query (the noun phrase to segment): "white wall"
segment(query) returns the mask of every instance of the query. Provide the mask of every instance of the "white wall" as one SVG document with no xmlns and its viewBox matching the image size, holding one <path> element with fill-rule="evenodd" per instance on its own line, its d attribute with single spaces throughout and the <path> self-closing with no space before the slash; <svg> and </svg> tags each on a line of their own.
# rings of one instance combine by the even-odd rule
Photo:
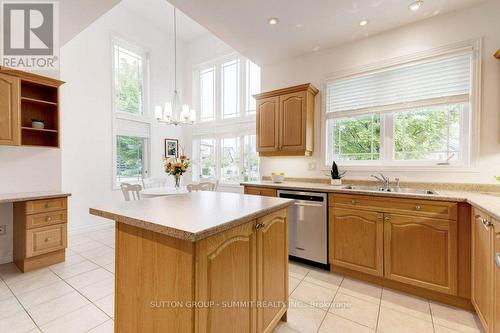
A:
<svg viewBox="0 0 500 333">
<path fill-rule="evenodd" d="M 61 153 L 59 149 L 45 148 L 16 147 L 0 146 L 0 193 L 32 192 L 35 191 L 59 190 L 61 186 Z M 0 204 L 0 225 L 7 225 L 7 234 L 0 237 L 0 264 L 12 261 L 12 231 L 13 227 L 12 220 L 12 204 Z"/>
<path fill-rule="evenodd" d="M 154 105 L 162 105 L 171 98 L 173 87 L 173 37 L 169 32 L 161 31 L 119 3 L 118 5 L 61 48 L 61 79 L 67 82 L 61 91 L 63 113 L 62 114 L 62 188 L 74 194 L 69 201 L 69 229 L 75 229 L 104 221 L 88 214 L 88 208 L 99 203 L 123 200 L 121 192 L 112 189 L 112 71 L 111 36 L 117 36 L 146 49 L 150 54 L 150 111 L 153 117 Z M 151 177 L 165 177 L 162 168 L 163 138 L 179 138 L 181 144 L 185 145 L 183 129 L 159 124 L 153 121 L 151 137 Z M 182 74 L 184 45 L 179 42 L 178 47 L 180 62 L 179 66 Z"/>
<path fill-rule="evenodd" d="M 416 171 L 406 172 L 398 170 L 386 174 L 400 176 L 402 180 L 495 183 L 493 176 L 500 174 L 500 62 L 491 56 L 500 46 L 500 22 L 498 18 L 500 7 L 500 1 L 489 1 L 479 6 L 466 9 L 442 16 L 437 16 L 421 22 L 337 47 L 262 67 L 262 89 L 265 91 L 307 82 L 312 83 L 320 89 L 324 75 L 341 70 L 353 68 L 430 49 L 457 42 L 483 37 L 483 108 L 481 116 L 481 145 L 477 167 L 473 172 L 428 172 Z M 323 162 L 321 155 L 323 140 L 320 134 L 321 105 L 324 97 L 321 91 L 316 100 L 315 127 L 315 145 L 313 157 L 262 158 L 261 167 L 262 175 L 268 175 L 273 171 L 284 171 L 289 177 L 310 178 L 324 177 L 325 171 L 321 170 Z M 347 178 L 367 178 L 371 172 L 349 171 Z M 308 170 L 310 161 L 316 165 L 316 170 Z"/>
</svg>

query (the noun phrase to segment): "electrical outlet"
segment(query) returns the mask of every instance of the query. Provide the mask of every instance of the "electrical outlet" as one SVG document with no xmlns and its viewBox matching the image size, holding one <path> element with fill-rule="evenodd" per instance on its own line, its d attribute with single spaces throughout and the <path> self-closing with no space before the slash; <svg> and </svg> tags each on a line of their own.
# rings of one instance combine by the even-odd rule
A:
<svg viewBox="0 0 500 333">
<path fill-rule="evenodd" d="M 0 235 L 6 235 L 6 231 L 7 227 L 6 225 L 0 225 Z"/>
</svg>

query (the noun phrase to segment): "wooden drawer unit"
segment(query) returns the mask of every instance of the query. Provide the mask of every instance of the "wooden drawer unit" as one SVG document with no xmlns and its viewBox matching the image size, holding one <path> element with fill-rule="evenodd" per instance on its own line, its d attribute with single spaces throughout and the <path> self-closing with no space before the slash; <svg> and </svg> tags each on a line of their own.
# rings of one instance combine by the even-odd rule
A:
<svg viewBox="0 0 500 333">
<path fill-rule="evenodd" d="M 253 187 L 245 186 L 244 192 L 245 194 L 256 195 L 266 196 L 273 197 L 277 197 L 277 189 L 258 187 Z"/>
<path fill-rule="evenodd" d="M 68 220 L 67 207 L 67 197 L 54 197 L 56 198 L 23 201 L 14 203 L 14 226 L 13 230 L 14 248 L 14 261 L 21 271 L 25 272 L 57 263 L 61 262 L 65 260 L 65 249 L 67 246 L 67 224 Z"/>
<path fill-rule="evenodd" d="M 372 211 L 415 215 L 436 218 L 453 220 L 457 220 L 457 209 L 458 205 L 456 203 L 428 200 L 410 199 L 406 199 L 383 197 L 360 195 L 339 194 L 329 194 L 329 205 L 343 208 L 368 210 Z"/>
<path fill-rule="evenodd" d="M 41 227 L 63 223 L 67 223 L 67 213 L 66 209 L 61 211 L 58 211 L 29 215 L 26 216 L 26 228 L 29 229 Z"/>
<path fill-rule="evenodd" d="M 34 214 L 67 209 L 67 198 L 55 198 L 53 199 L 49 199 L 30 201 L 26 201 L 26 214 Z"/>
<path fill-rule="evenodd" d="M 60 224 L 58 225 L 50 226 L 33 229 L 27 231 L 26 240 L 26 257 L 29 258 L 51 252 L 63 249 L 67 246 L 67 233 L 66 224 Z"/>
</svg>

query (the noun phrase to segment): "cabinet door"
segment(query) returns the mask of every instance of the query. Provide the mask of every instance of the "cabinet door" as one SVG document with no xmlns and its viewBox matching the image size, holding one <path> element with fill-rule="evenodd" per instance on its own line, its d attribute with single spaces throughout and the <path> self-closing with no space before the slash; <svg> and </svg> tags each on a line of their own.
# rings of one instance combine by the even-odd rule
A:
<svg viewBox="0 0 500 333">
<path fill-rule="evenodd" d="M 379 276 L 383 276 L 383 213 L 337 208 L 330 208 L 330 235 L 329 239 L 330 263 L 334 265 L 343 267 L 373 275 Z"/>
<path fill-rule="evenodd" d="M 257 147 L 257 152 L 273 152 L 278 151 L 279 147 L 279 97 L 271 97 L 268 98 L 257 100 L 256 105 L 257 110 L 256 119 Z"/>
<path fill-rule="evenodd" d="M 306 92 L 298 92 L 280 96 L 280 150 L 287 152 L 291 152 L 295 151 L 302 152 L 306 149 L 306 113 L 307 109 L 306 100 Z"/>
<path fill-rule="evenodd" d="M 275 325 L 285 313 L 287 308 L 288 296 L 288 235 L 286 215 L 286 210 L 282 210 L 257 220 L 259 230 L 257 234 L 257 238 L 258 300 L 263 301 L 264 306 L 258 308 L 258 332 L 271 332 Z"/>
<path fill-rule="evenodd" d="M 197 301 L 211 306 L 199 307 L 197 315 L 197 332 L 217 333 L 224 332 L 238 333 L 243 332 L 256 332 L 256 312 L 249 302 L 256 301 L 256 243 L 255 220 L 250 222 L 197 242 Z M 231 302 L 239 302 L 240 306 Z"/>
<path fill-rule="evenodd" d="M 384 219 L 384 254 L 385 276 L 389 279 L 448 294 L 456 295 L 457 291 L 457 221 L 422 217 L 391 214 L 385 214 Z"/>
<path fill-rule="evenodd" d="M 482 323 L 486 332 L 489 332 L 491 322 L 492 300 L 492 271 L 493 265 L 492 254 L 493 250 L 492 243 L 492 236 L 493 232 L 491 228 L 486 225 L 490 219 L 487 215 L 477 209 L 473 209 L 472 228 L 471 226 L 472 236 L 472 251 L 471 255 L 472 261 L 472 275 L 471 300 Z"/>
<path fill-rule="evenodd" d="M 494 317 L 493 324 L 495 333 L 500 333 L 500 222 L 496 220 L 495 224 L 494 235 L 494 251 L 493 255 L 495 264 L 494 271 L 494 314 L 493 319 Z"/>
<path fill-rule="evenodd" d="M 20 109 L 20 101 L 19 90 L 20 80 L 12 76 L 0 73 L 0 144 L 5 145 L 20 145 L 20 119 L 19 115 Z"/>
</svg>

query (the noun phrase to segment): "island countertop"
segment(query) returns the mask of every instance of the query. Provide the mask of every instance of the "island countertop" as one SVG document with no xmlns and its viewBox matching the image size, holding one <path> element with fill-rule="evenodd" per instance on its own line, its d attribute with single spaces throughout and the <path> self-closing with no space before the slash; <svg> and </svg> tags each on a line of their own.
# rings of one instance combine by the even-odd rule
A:
<svg viewBox="0 0 500 333">
<path fill-rule="evenodd" d="M 192 193 L 167 196 L 148 199 L 94 207 L 89 210 L 90 214 L 113 220 L 117 222 L 156 232 L 180 239 L 191 241 L 197 241 L 286 207 L 292 204 L 293 200 L 277 198 L 246 195 L 234 193 L 214 192 L 203 191 Z"/>
</svg>

